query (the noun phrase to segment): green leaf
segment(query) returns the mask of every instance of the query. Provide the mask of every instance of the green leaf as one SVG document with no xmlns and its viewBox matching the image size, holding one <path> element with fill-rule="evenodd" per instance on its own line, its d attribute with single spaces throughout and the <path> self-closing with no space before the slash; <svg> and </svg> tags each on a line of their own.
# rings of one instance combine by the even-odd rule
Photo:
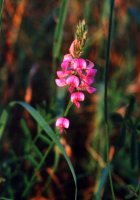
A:
<svg viewBox="0 0 140 200">
<path fill-rule="evenodd" d="M 9 108 L 5 109 L 2 113 L 0 117 L 0 139 L 1 139 L 6 125 L 8 120 L 9 114 L 8 115 L 9 109 L 7 109 Z"/>
<path fill-rule="evenodd" d="M 75 185 L 75 200 L 77 197 L 77 184 L 75 172 L 71 162 L 64 149 L 62 145 L 59 140 L 59 139 L 55 133 L 49 125 L 40 114 L 40 113 L 31 106 L 28 104 L 24 102 L 18 101 L 16 102 L 11 102 L 10 105 L 11 106 L 13 107 L 14 106 L 17 104 L 21 105 L 24 108 L 28 111 L 33 118 L 42 128 L 54 142 L 58 147 L 63 155 L 68 164 L 69 167 L 72 174 Z"/>
<path fill-rule="evenodd" d="M 57 25 L 55 30 L 54 39 L 53 52 L 54 58 L 58 58 L 60 50 L 62 40 L 63 34 L 63 28 L 65 20 L 67 13 L 68 4 L 68 0 L 62 0 L 61 7 L 59 12 L 59 16 Z"/>
</svg>

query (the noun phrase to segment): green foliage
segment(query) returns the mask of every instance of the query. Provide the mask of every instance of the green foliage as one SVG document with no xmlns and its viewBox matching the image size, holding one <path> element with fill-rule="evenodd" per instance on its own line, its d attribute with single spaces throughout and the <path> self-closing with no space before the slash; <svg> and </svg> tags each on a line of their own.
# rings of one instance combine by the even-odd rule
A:
<svg viewBox="0 0 140 200">
<path fill-rule="evenodd" d="M 36 110 L 28 104 L 27 104 L 23 102 L 12 102 L 11 101 L 10 106 L 13 107 L 17 104 L 21 105 L 21 106 L 27 110 L 39 126 L 43 129 L 49 138 L 57 145 L 67 162 L 72 174 L 75 185 L 75 200 L 77 197 L 77 184 L 76 177 L 73 166 L 63 147 L 61 143 L 60 142 L 58 135 L 54 133 L 54 132 L 47 122 L 44 119 L 37 110 Z M 48 148 L 48 150 L 42 158 L 40 163 L 37 165 L 36 170 L 38 171 L 41 167 L 48 154 L 49 150 L 50 151 Z M 5 119 L 5 124 L 4 122 L 1 126 L 1 131 L 3 131 L 6 123 L 5 114 L 7 112 L 4 110 L 1 117 L 3 121 Z M 25 190 L 23 194 L 23 197 L 27 193 L 31 186 L 35 176 L 33 176 L 29 185 Z M 53 143 L 52 143 L 49 148 L 51 149 Z M 35 150 L 34 148 L 34 151 L 38 151 L 37 149 Z M 2 117 L 4 116 L 4 119 L 3 118 Z M 36 146 L 33 147 L 36 148 Z M 24 128 L 25 130 L 25 125 Z M 26 130 L 27 132 L 27 129 Z"/>
</svg>

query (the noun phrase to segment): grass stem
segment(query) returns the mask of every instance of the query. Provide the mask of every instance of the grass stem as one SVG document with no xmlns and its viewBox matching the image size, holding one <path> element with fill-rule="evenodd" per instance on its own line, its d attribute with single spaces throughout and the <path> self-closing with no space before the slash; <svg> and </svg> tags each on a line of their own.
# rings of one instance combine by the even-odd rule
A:
<svg viewBox="0 0 140 200">
<path fill-rule="evenodd" d="M 112 195 L 112 199 L 115 200 L 115 196 L 114 192 L 113 183 L 112 179 L 110 166 L 109 151 L 109 131 L 108 114 L 108 82 L 109 66 L 109 58 L 111 42 L 112 23 L 113 16 L 114 4 L 114 0 L 111 0 L 110 7 L 109 25 L 108 34 L 107 47 L 106 51 L 106 55 L 105 72 L 105 80 L 104 97 L 104 110 L 105 126 L 106 142 L 106 149 L 107 163 L 109 178 L 110 186 Z"/>
</svg>

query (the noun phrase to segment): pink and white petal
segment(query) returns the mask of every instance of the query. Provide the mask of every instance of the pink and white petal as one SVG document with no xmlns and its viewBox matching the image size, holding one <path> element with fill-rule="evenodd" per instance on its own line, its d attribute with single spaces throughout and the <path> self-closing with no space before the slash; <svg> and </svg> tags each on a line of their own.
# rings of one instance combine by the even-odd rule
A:
<svg viewBox="0 0 140 200">
<path fill-rule="evenodd" d="M 80 92 L 74 92 L 76 93 L 72 93 L 71 96 L 71 100 L 72 102 L 79 101 L 84 101 L 85 95 L 84 97 L 84 93 Z"/>
<path fill-rule="evenodd" d="M 75 70 L 78 69 L 86 69 L 87 65 L 86 66 L 86 61 L 84 59 L 80 58 L 76 59 L 74 59 L 73 67 Z"/>
<path fill-rule="evenodd" d="M 73 93 L 75 87 L 71 86 L 70 86 L 68 90 L 70 93 Z"/>
<path fill-rule="evenodd" d="M 65 55 L 64 56 L 63 61 L 68 61 L 69 62 L 73 60 L 72 56 L 70 55 L 72 54 L 67 54 Z"/>
<path fill-rule="evenodd" d="M 84 93 L 80 92 L 78 92 L 78 97 L 79 101 L 84 101 L 85 97 Z"/>
<path fill-rule="evenodd" d="M 60 133 L 62 133 L 64 129 L 64 128 L 68 128 L 69 126 L 69 120 L 68 119 L 63 117 L 59 117 L 56 121 L 55 125 L 57 126 L 55 127 L 58 127 L 60 131 Z"/>
<path fill-rule="evenodd" d="M 57 74 L 58 78 L 61 78 L 65 77 L 65 72 L 63 71 L 57 71 Z"/>
<path fill-rule="evenodd" d="M 80 109 L 80 103 L 76 101 L 74 103 L 78 109 L 79 107 Z"/>
<path fill-rule="evenodd" d="M 57 119 L 55 124 L 57 127 L 61 126 L 63 119 L 62 117 L 61 117 Z"/>
<path fill-rule="evenodd" d="M 66 118 L 65 117 L 63 123 L 65 128 L 68 128 L 69 126 L 69 120 Z"/>
<path fill-rule="evenodd" d="M 62 87 L 67 85 L 66 82 L 66 80 L 62 78 L 60 79 L 55 79 L 55 81 L 57 85 L 57 86 Z"/>
<path fill-rule="evenodd" d="M 74 72 L 71 70 L 67 71 L 57 71 L 57 74 L 58 78 L 62 78 L 67 77 L 67 76 L 72 74 Z"/>
<path fill-rule="evenodd" d="M 68 61 L 63 61 L 61 64 L 61 68 L 65 71 L 68 69 L 70 62 Z"/>
<path fill-rule="evenodd" d="M 72 85 L 74 87 L 78 87 L 79 83 L 79 78 L 77 76 L 73 75 L 71 76 L 69 76 L 66 81 L 66 82 L 68 85 Z"/>
</svg>

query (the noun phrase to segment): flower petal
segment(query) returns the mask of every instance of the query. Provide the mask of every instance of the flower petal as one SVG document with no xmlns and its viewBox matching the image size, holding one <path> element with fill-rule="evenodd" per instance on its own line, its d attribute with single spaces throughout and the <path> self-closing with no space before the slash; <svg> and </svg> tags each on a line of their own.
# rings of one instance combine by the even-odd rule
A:
<svg viewBox="0 0 140 200">
<path fill-rule="evenodd" d="M 87 71 L 86 69 L 87 75 L 88 76 L 94 76 L 96 74 L 97 70 L 98 69 L 88 69 Z"/>
<path fill-rule="evenodd" d="M 68 61 L 68 62 L 72 61 L 73 58 L 72 58 L 71 54 L 67 54 L 65 55 L 64 56 L 63 61 Z"/>
<path fill-rule="evenodd" d="M 89 94 L 96 92 L 96 88 L 92 87 L 87 87 L 86 89 L 88 93 L 91 93 Z"/>
<path fill-rule="evenodd" d="M 69 126 L 69 120 L 68 119 L 63 117 L 59 117 L 56 121 L 55 125 L 57 126 L 55 127 L 58 127 L 60 131 L 60 133 L 62 133 L 64 129 L 64 128 L 68 128 Z"/>
<path fill-rule="evenodd" d="M 57 86 L 62 87 L 67 85 L 66 82 L 66 80 L 62 78 L 60 79 L 55 79 L 55 81 L 57 85 Z"/>
<path fill-rule="evenodd" d="M 59 78 L 63 78 L 67 76 L 72 74 L 74 72 L 71 70 L 67 71 L 57 71 L 57 75 Z"/>
<path fill-rule="evenodd" d="M 72 93 L 71 96 L 71 102 L 75 104 L 78 109 L 80 106 L 79 100 L 80 101 L 84 101 L 85 98 L 84 93 L 80 92 L 74 92 L 76 93 Z"/>
<path fill-rule="evenodd" d="M 71 76 L 69 76 L 66 81 L 67 84 L 73 86 L 74 87 L 78 87 L 79 83 L 79 78 L 77 76 L 73 75 Z"/>
<path fill-rule="evenodd" d="M 73 68 L 76 69 L 86 69 L 87 65 L 86 66 L 86 61 L 84 59 L 80 58 L 76 59 L 74 59 L 73 64 Z"/>
<path fill-rule="evenodd" d="M 68 68 L 70 63 L 67 61 L 63 61 L 61 64 L 61 68 L 66 71 Z"/>
</svg>

